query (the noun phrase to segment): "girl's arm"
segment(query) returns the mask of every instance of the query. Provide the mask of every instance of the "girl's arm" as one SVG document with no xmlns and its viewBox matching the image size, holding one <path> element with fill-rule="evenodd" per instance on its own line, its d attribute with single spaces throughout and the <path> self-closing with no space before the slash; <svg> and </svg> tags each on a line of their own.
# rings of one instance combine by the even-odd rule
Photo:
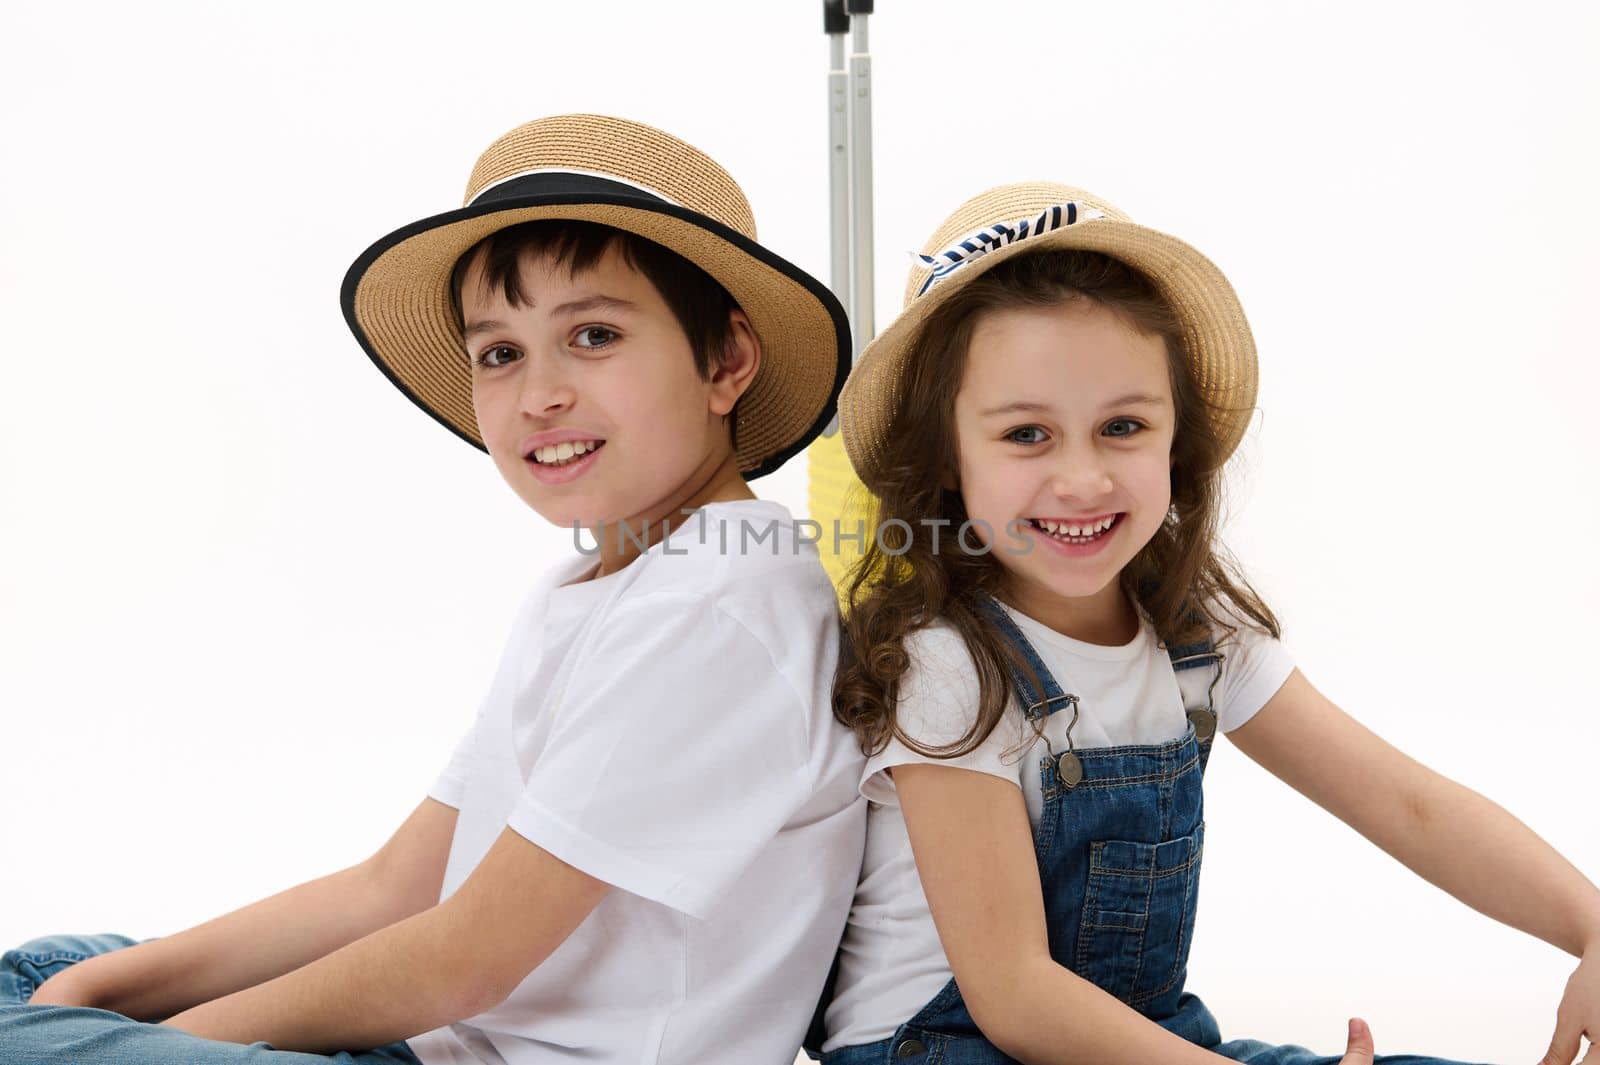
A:
<svg viewBox="0 0 1600 1065">
<path fill-rule="evenodd" d="M 1214 1065 L 1217 1056 L 1164 1029 L 1050 957 L 1033 840 L 1021 791 L 1012 783 L 981 772 L 937 764 L 896 765 L 891 772 L 907 826 L 918 872 L 943 946 L 966 1005 L 985 1036 L 1004 1053 L 1025 1063 L 1163 1065 Z"/>
<path fill-rule="evenodd" d="M 1424 878 L 1480 912 L 1578 956 L 1600 956 L 1600 891 L 1535 833 L 1499 805 L 1411 759 L 1338 709 L 1297 670 L 1249 722 L 1226 734 L 1248 756 Z"/>
<path fill-rule="evenodd" d="M 66 969 L 40 986 L 31 1003 L 87 1005 L 147 1021 L 165 1019 L 179 1012 L 289 972 L 437 903 L 457 810 L 427 798 L 383 848 L 366 862 L 294 887 L 190 929 L 85 960 Z"/>
</svg>

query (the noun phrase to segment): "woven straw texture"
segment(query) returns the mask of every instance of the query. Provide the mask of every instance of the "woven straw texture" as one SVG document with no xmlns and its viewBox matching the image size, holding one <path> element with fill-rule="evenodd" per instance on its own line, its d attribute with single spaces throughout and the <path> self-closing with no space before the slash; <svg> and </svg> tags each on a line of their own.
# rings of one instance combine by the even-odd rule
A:
<svg viewBox="0 0 1600 1065">
<path fill-rule="evenodd" d="M 473 408 L 470 370 L 463 340 L 450 307 L 449 276 L 455 263 L 473 244 L 496 230 L 526 221 L 555 218 L 592 221 L 630 231 L 667 247 L 694 262 L 725 287 L 749 317 L 763 348 L 762 366 L 738 405 L 737 462 L 747 474 L 801 441 L 822 414 L 832 394 L 839 366 L 839 329 L 828 304 L 794 277 L 696 222 L 652 209 L 613 204 L 555 203 L 518 207 L 510 200 L 505 208 L 424 228 L 384 249 L 359 277 L 352 312 L 373 356 L 407 395 L 482 450 L 483 446 Z M 726 171 L 698 149 L 651 127 L 605 115 L 562 115 L 527 123 L 502 136 L 484 152 L 473 169 L 465 197 L 468 204 L 485 188 L 529 170 L 568 169 L 609 176 L 646 187 L 754 242 L 757 230 L 746 198 Z"/>
<path fill-rule="evenodd" d="M 911 343 L 925 319 L 964 285 L 1016 255 L 1054 249 L 1082 249 L 1105 253 L 1147 274 L 1177 313 L 1196 383 L 1217 412 L 1217 428 L 1224 442 L 1224 459 L 1235 450 L 1250 422 L 1257 390 L 1257 364 L 1254 340 L 1235 292 L 1221 271 L 1196 249 L 1171 236 L 1133 223 L 1123 211 L 1086 191 L 1047 181 L 998 186 L 968 200 L 943 222 L 920 251 L 930 256 L 983 226 L 1029 218 L 1054 205 L 1071 202 L 1100 210 L 1106 218 L 1083 220 L 1050 233 L 1018 241 L 975 258 L 921 296 L 916 295 L 932 271 L 918 262 L 913 265 L 905 290 L 904 311 L 862 352 L 839 399 L 841 429 L 849 459 L 864 480 L 879 461 L 897 402 Z"/>
</svg>

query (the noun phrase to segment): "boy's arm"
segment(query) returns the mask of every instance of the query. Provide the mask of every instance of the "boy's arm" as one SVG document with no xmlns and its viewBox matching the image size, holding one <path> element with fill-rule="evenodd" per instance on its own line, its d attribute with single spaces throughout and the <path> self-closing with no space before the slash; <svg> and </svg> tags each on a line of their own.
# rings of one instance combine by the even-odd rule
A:
<svg viewBox="0 0 1600 1065">
<path fill-rule="evenodd" d="M 655 592 L 612 611 L 574 669 L 549 739 L 496 841 L 462 884 L 440 904 L 366 936 L 303 968 L 171 1018 L 168 1025 L 225 1042 L 268 1042 L 278 1049 L 324 1053 L 383 1045 L 477 1015 L 503 1001 L 591 912 L 611 886 L 704 920 L 714 913 L 718 901 L 807 798 L 810 743 L 806 703 L 775 662 L 786 660 L 707 591 Z M 819 637 L 834 638 L 834 599 L 824 583 L 815 614 Z"/>
<path fill-rule="evenodd" d="M 1600 954 L 1600 891 L 1521 821 L 1485 797 L 1411 759 L 1340 710 L 1297 670 L 1249 722 L 1225 734 L 1248 756 L 1424 878 L 1476 910 L 1578 956 Z"/>
<path fill-rule="evenodd" d="M 363 864 L 389 901 L 394 915 L 390 924 L 438 904 L 459 812 L 457 808 L 426 796 L 415 810 L 378 852 Z"/>
<path fill-rule="evenodd" d="M 507 828 L 465 882 L 444 902 L 374 932 L 286 975 L 204 1004 L 170 1019 L 165 1024 L 206 1038 L 241 1043 L 265 1040 L 276 1049 L 328 1054 L 380 1046 L 473 1016 L 499 1003 L 584 920 L 609 888 Z"/>
<path fill-rule="evenodd" d="M 33 1000 L 37 1005 L 60 1001 L 106 1009 L 140 1020 L 158 1020 L 289 972 L 437 902 L 457 810 L 426 798 L 383 848 L 363 863 L 294 887 L 190 929 L 73 964 L 40 987 Z"/>
</svg>

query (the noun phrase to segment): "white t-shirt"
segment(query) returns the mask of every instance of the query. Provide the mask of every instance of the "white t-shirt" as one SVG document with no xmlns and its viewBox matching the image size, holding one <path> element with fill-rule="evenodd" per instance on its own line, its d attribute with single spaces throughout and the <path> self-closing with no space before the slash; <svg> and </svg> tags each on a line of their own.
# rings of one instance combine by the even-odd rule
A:
<svg viewBox="0 0 1600 1065">
<path fill-rule="evenodd" d="M 714 503 L 617 574 L 568 584 L 592 570 L 597 559 L 580 555 L 557 566 L 526 599 L 478 717 L 428 794 L 459 810 L 440 900 L 458 889 L 506 826 L 613 888 L 565 942 L 498 1007 L 407 1041 L 425 1065 L 543 1065 L 547 1063 L 699 1065 L 711 1061 L 786 1063 L 793 1061 L 839 941 L 861 860 L 866 806 L 857 791 L 864 761 L 854 736 L 831 715 L 831 691 L 838 646 L 836 597 L 813 547 L 797 543 L 788 509 L 766 500 Z"/>
<path fill-rule="evenodd" d="M 991 774 L 1019 785 L 1035 829 L 1044 808 L 1038 764 L 1043 751 L 1013 698 L 995 731 L 973 753 L 943 761 L 920 755 L 896 739 L 866 763 L 860 790 L 870 801 L 865 859 L 841 949 L 840 975 L 826 1017 L 826 1050 L 884 1040 L 935 996 L 952 977 L 917 871 L 889 768 L 908 763 L 944 764 Z M 1079 716 L 1071 732 L 1074 749 L 1169 742 L 1186 734 L 1186 710 L 1203 706 L 1216 669 L 1211 663 L 1177 672 L 1145 615 L 1136 638 L 1124 646 L 1103 646 L 1072 639 L 1008 607 L 1008 611 L 1064 691 L 1080 696 Z M 926 747 L 959 741 L 976 718 L 980 690 L 969 652 L 954 627 L 939 622 L 906 638 L 910 666 L 902 681 L 897 714 L 905 732 Z M 1254 628 L 1243 627 L 1226 643 L 1214 632 L 1215 647 L 1225 655 L 1212 697 L 1220 732 L 1240 727 L 1273 696 L 1293 670 L 1293 661 L 1280 642 Z M 1043 732 L 1053 751 L 1065 751 L 1070 708 L 1050 715 Z"/>
</svg>

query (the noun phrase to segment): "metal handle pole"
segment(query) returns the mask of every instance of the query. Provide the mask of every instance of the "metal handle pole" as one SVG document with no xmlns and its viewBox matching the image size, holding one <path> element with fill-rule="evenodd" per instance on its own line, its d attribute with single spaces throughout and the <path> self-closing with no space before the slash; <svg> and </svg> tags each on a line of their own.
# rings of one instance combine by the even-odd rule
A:
<svg viewBox="0 0 1600 1065">
<path fill-rule="evenodd" d="M 824 0 L 825 32 L 829 38 L 830 64 L 828 79 L 830 211 L 831 289 L 849 315 L 851 294 L 849 188 L 848 103 L 849 74 L 846 68 L 846 35 L 849 23 L 843 0 Z"/>
<path fill-rule="evenodd" d="M 875 335 L 871 126 L 871 68 L 868 41 L 868 17 L 873 11 L 873 0 L 846 0 L 846 11 L 850 18 L 851 52 L 849 59 L 849 98 L 852 318 L 855 358 Z"/>
<path fill-rule="evenodd" d="M 828 154 L 830 205 L 830 243 L 831 263 L 830 288 L 844 309 L 848 321 L 853 323 L 852 294 L 850 197 L 849 104 L 849 74 L 847 69 L 845 36 L 849 28 L 849 17 L 845 10 L 845 0 L 824 0 L 824 30 L 829 39 L 830 61 L 828 78 L 829 136 Z M 836 413 L 822 433 L 826 437 L 834 436 L 839 426 Z"/>
</svg>

